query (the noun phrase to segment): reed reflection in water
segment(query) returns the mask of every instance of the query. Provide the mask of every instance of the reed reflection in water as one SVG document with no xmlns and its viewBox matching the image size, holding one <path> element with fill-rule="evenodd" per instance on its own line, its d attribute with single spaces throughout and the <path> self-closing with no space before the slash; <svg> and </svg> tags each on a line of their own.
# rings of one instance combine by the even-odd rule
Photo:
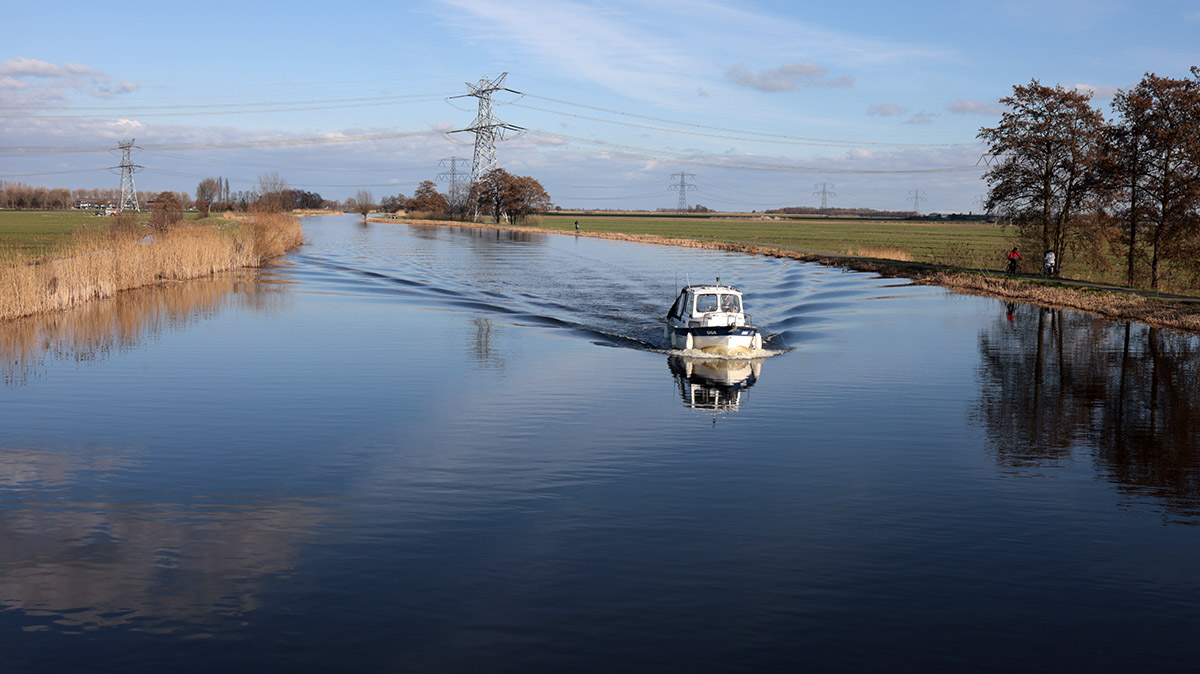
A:
<svg viewBox="0 0 1200 674">
<path fill-rule="evenodd" d="M 976 418 L 987 430 L 991 449 L 999 465 L 1015 470 L 1031 470 L 1072 461 L 1089 454 L 1100 474 L 1128 495 L 1152 498 L 1177 515 L 1193 519 L 1200 511 L 1200 337 L 1127 323 L 1122 328 L 1086 315 L 1023 305 L 1008 305 L 1003 316 L 979 334 L 981 390 Z"/>
<path fill-rule="evenodd" d="M 131 349 L 165 330 L 182 328 L 194 321 L 214 316 L 233 301 L 247 309 L 265 311 L 278 309 L 284 297 L 278 284 L 270 282 L 270 272 L 258 269 L 244 269 L 225 273 L 209 278 L 165 284 L 122 292 L 109 299 L 92 301 L 68 310 L 7 321 L 0 321 L 0 372 L 6 385 L 21 385 L 41 370 L 47 359 L 93 361 L 105 358 L 115 351 Z"/>
</svg>

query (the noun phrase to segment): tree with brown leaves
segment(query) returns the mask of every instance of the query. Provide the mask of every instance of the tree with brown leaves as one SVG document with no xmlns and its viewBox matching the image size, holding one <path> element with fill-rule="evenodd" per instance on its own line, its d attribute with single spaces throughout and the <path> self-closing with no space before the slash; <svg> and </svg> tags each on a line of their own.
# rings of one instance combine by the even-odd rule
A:
<svg viewBox="0 0 1200 674">
<path fill-rule="evenodd" d="M 1095 194 L 1100 173 L 1096 170 L 1104 121 L 1101 113 L 1090 105 L 1090 94 L 1057 86 L 1043 86 L 1035 78 L 1029 85 L 1013 87 L 1013 95 L 999 101 L 1008 108 L 995 128 L 982 128 L 977 136 L 989 144 L 989 153 L 996 161 L 984 176 L 990 186 L 986 208 L 1019 226 L 1026 238 L 1040 242 L 1044 250 L 1055 250 L 1061 260 L 1066 249 L 1072 245 L 1079 226 L 1078 216 Z"/>
<path fill-rule="evenodd" d="M 1119 186 L 1119 201 L 1125 224 L 1128 249 L 1128 283 L 1133 284 L 1138 231 L 1145 228 L 1150 262 L 1150 287 L 1157 289 L 1162 279 L 1164 263 L 1174 263 L 1186 267 L 1196 268 L 1195 250 L 1200 233 L 1200 74 L 1193 68 L 1194 79 L 1164 78 L 1148 72 L 1133 90 L 1118 92 L 1112 105 L 1119 118 L 1110 131 L 1112 154 L 1117 158 L 1110 163 L 1113 183 Z"/>
</svg>

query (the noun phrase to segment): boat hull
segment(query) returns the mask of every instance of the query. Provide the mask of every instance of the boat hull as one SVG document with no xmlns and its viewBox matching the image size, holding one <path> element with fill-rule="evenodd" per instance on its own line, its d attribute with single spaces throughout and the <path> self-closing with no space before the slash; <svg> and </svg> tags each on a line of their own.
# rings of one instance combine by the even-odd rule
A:
<svg viewBox="0 0 1200 674">
<path fill-rule="evenodd" d="M 722 350 L 728 351 L 742 349 L 749 351 L 762 347 L 759 338 L 757 328 L 746 326 L 709 326 L 705 327 L 668 327 L 671 348 L 709 351 Z"/>
</svg>

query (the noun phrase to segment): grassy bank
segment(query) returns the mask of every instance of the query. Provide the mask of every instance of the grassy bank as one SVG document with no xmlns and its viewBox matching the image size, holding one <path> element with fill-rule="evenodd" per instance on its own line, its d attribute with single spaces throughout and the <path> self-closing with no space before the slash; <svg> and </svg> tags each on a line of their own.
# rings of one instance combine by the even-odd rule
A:
<svg viewBox="0 0 1200 674">
<path fill-rule="evenodd" d="M 201 277 L 234 268 L 256 266 L 301 244 L 303 236 L 298 219 L 286 214 L 259 215 L 253 221 L 215 224 L 185 220 L 165 232 L 156 233 L 148 239 L 146 229 L 139 225 L 94 227 L 85 225 L 68 232 L 57 233 L 57 239 L 48 247 L 57 253 L 52 256 L 42 253 L 32 262 L 28 250 L 14 245 L 0 264 L 0 320 L 64 309 L 94 299 L 109 297 L 120 291 L 168 281 Z M 10 232 L 9 228 L 0 226 L 0 231 Z"/>
</svg>

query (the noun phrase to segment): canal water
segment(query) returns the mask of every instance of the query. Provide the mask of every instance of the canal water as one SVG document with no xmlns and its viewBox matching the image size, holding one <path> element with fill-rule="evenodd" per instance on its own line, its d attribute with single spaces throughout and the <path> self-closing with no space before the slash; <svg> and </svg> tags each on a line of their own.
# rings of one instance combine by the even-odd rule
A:
<svg viewBox="0 0 1200 674">
<path fill-rule="evenodd" d="M 0 672 L 395 671 L 399 672 L 734 671 L 920 672 L 1061 671 L 1192 671 L 1200 656 L 1200 342 L 1197 338 L 788 260 L 539 233 L 364 223 L 342 216 L 306 219 L 306 246 L 271 268 L 141 291 L 62 314 L 0 325 Z M 666 351 L 661 321 L 680 285 L 717 279 L 745 290 L 748 311 L 769 336 L 770 357 L 730 362 L 679 357 Z"/>
</svg>

